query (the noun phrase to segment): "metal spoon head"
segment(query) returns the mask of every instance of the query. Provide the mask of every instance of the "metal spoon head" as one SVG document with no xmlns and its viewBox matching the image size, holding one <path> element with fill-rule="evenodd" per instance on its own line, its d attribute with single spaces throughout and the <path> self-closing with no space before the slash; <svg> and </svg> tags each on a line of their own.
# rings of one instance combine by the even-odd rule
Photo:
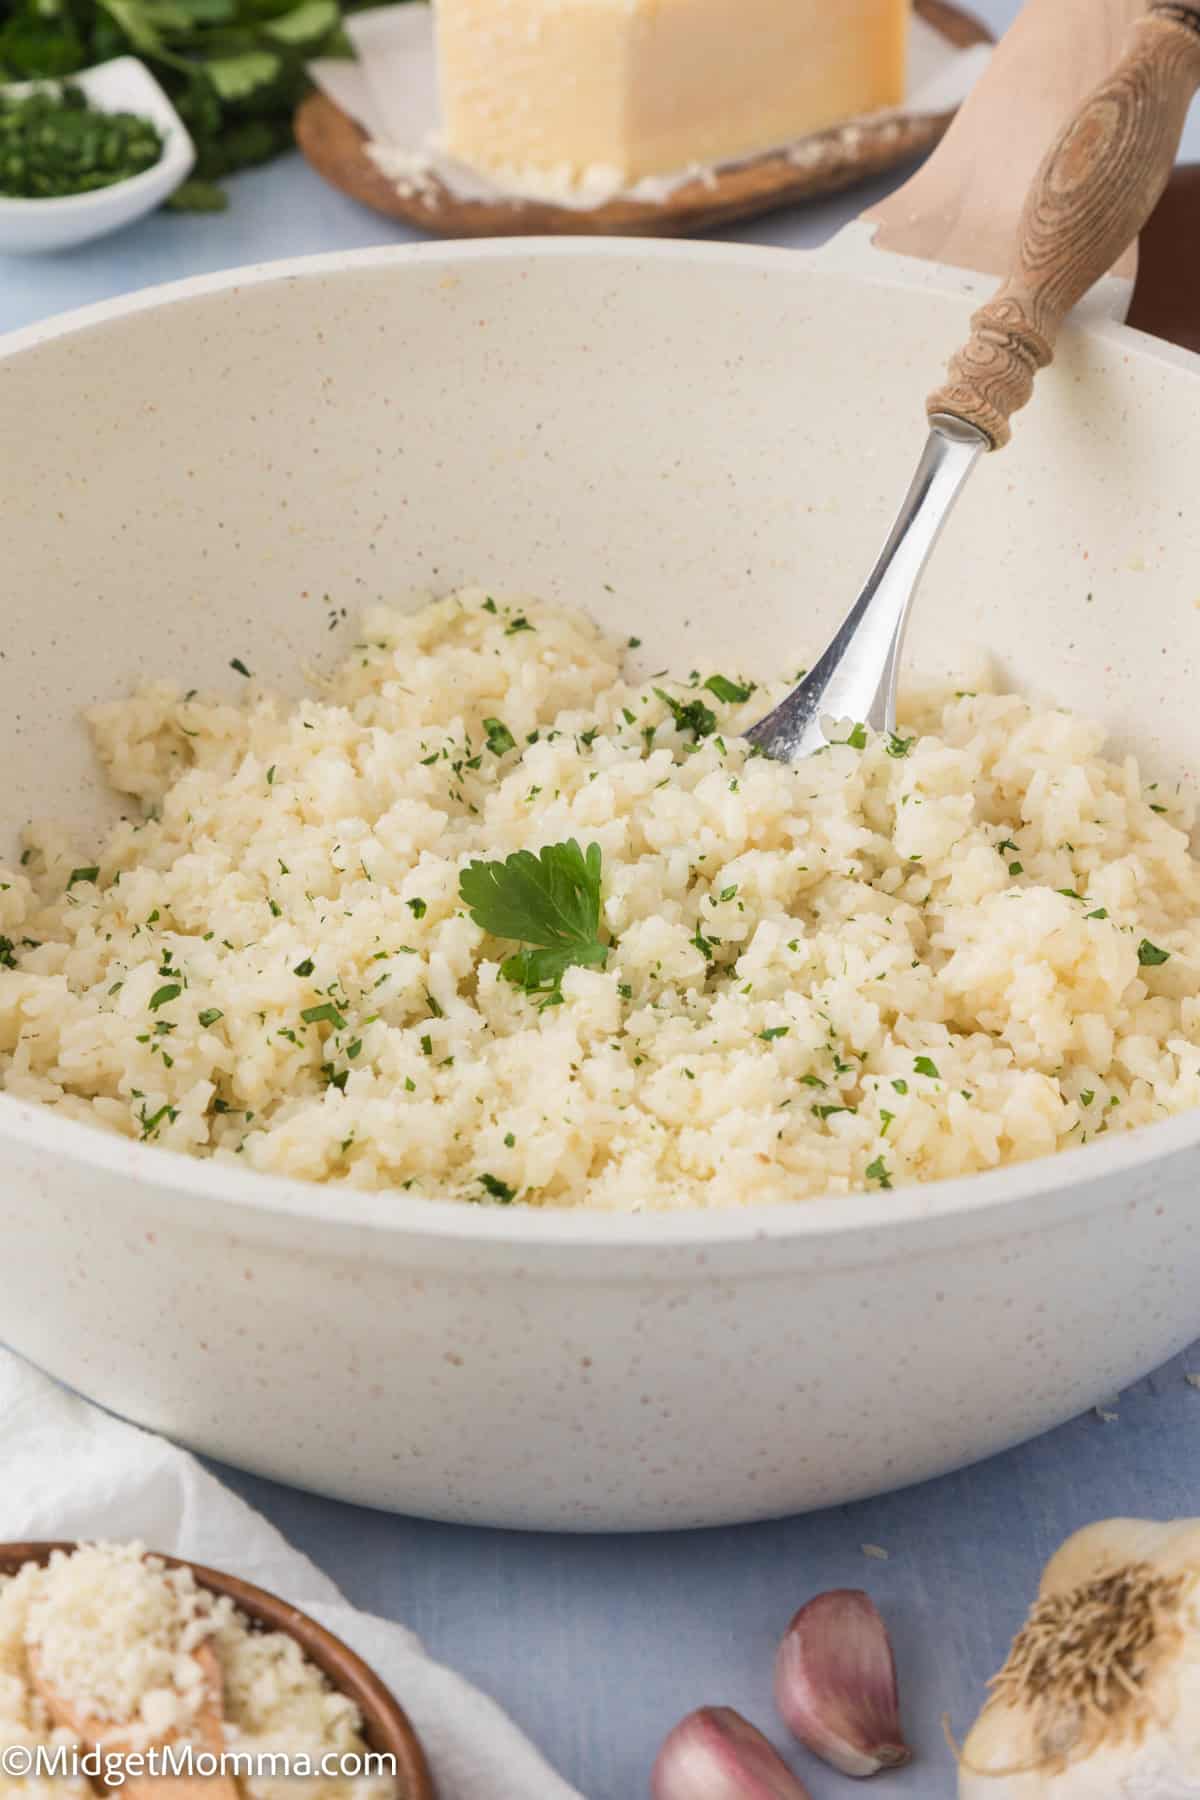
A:
<svg viewBox="0 0 1200 1800">
<path fill-rule="evenodd" d="M 934 418 L 929 438 L 903 506 L 868 580 L 827 649 L 790 696 L 744 735 L 766 755 L 785 762 L 800 761 L 829 743 L 822 721 L 847 720 L 887 732 L 894 731 L 896 686 L 905 630 L 920 579 L 940 532 L 977 458 L 991 443 L 981 431 L 947 415 Z"/>
</svg>

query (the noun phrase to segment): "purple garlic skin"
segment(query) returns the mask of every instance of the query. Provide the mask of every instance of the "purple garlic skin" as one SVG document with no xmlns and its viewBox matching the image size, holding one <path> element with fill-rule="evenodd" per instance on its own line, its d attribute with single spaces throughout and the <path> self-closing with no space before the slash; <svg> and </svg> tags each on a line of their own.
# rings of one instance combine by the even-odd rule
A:
<svg viewBox="0 0 1200 1800">
<path fill-rule="evenodd" d="M 807 1788 L 786 1766 L 768 1740 L 735 1710 L 723 1707 L 705 1707 L 688 1715 L 667 1737 L 657 1758 L 651 1778 L 652 1800 L 812 1800 Z"/>
<path fill-rule="evenodd" d="M 806 1748 L 846 1775 L 862 1778 L 907 1764 L 913 1758 L 900 1725 L 898 1689 L 893 1651 L 884 1621 L 868 1595 L 858 1590 L 834 1590 L 815 1597 L 795 1615 L 781 1643 L 776 1659 L 775 1694 L 778 1711 L 792 1732 Z"/>
</svg>

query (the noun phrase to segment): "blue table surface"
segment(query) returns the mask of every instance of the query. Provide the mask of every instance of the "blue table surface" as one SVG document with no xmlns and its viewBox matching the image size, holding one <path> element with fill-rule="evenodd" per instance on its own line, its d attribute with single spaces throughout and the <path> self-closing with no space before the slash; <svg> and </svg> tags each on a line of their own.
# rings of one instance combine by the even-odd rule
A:
<svg viewBox="0 0 1200 1800">
<path fill-rule="evenodd" d="M 730 1703 L 780 1738 L 769 1691 L 773 1648 L 792 1610 L 817 1590 L 867 1585 L 893 1626 L 909 1731 L 919 1761 L 887 1782 L 888 1794 L 942 1800 L 955 1792 L 954 1767 L 941 1730 L 944 1713 L 962 1733 L 977 1709 L 986 1679 L 1000 1664 L 1046 1559 L 1068 1533 L 1092 1519 L 1117 1514 L 1164 1516 L 1200 1513 L 1200 1392 L 1185 1376 L 1200 1365 L 1200 1345 L 1106 1409 L 980 1466 L 904 1492 L 850 1507 L 759 1526 L 675 1535 L 585 1539 L 467 1529 L 365 1512 L 227 1470 L 218 1471 L 339 1582 L 355 1603 L 413 1627 L 433 1653 L 491 1692 L 588 1800 L 636 1800 L 647 1793 L 648 1770 L 662 1736 L 681 1715 L 700 1703 Z M 407 234 L 332 192 L 293 157 L 233 181 L 231 210 L 209 219 L 159 215 L 104 242 L 56 257 L 0 259 L 0 331 L 69 307 L 194 273 L 307 252 L 402 241 Z M 754 223 L 725 235 L 794 246 L 819 243 L 872 198 L 861 187 L 854 194 Z M 845 1780 L 806 1760 L 800 1764 L 815 1800 L 850 1792 Z M 1018 0 L 975 0 L 975 11 L 999 32 L 1017 12 Z M 1192 116 L 1184 154 L 1200 157 L 1200 116 Z M 867 1559 L 863 1544 L 882 1546 L 889 1560 Z"/>
</svg>

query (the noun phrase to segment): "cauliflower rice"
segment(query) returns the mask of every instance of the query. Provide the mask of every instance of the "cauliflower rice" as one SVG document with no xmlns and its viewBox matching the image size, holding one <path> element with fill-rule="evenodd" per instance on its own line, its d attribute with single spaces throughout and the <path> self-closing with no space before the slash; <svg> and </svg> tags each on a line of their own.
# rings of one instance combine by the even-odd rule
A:
<svg viewBox="0 0 1200 1800">
<path fill-rule="evenodd" d="M 477 1202 L 608 1208 L 730 1207 L 938 1179 L 1037 1156 L 1200 1105 L 1200 866 L 1189 851 L 1191 807 L 1178 793 L 1144 790 L 1134 758 L 1107 759 L 1095 724 L 1003 693 L 910 692 L 896 740 L 862 732 L 793 769 L 755 755 L 737 735 L 789 689 L 792 676 L 750 694 L 744 672 L 700 670 L 685 682 L 625 680 L 620 646 L 577 613 L 467 590 L 407 615 L 374 609 L 350 658 L 312 697 L 292 706 L 251 682 L 243 705 L 157 683 L 89 715 L 110 781 L 143 809 L 90 851 L 45 825 L 28 830 L 22 866 L 0 874 L 0 1077 L 7 1092 L 130 1137 L 284 1176 Z M 555 1005 L 501 975 L 516 945 L 486 936 L 458 896 L 466 865 L 572 839 L 602 849 L 605 967 L 568 967 Z"/>
</svg>

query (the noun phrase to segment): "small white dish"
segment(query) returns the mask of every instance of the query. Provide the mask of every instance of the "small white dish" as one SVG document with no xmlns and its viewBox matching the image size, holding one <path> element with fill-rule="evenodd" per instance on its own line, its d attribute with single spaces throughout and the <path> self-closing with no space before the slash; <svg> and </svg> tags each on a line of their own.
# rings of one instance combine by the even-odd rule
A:
<svg viewBox="0 0 1200 1800">
<path fill-rule="evenodd" d="M 195 163 L 195 148 L 185 126 L 158 81 L 138 57 L 122 56 L 81 71 L 67 79 L 82 89 L 91 104 L 104 111 L 136 113 L 153 121 L 163 139 L 163 153 L 153 167 L 108 187 L 82 194 L 40 199 L 0 195 L 0 253 L 52 251 L 72 247 L 121 228 L 157 207 L 186 179 Z M 0 92 L 17 97 L 52 82 L 7 83 Z"/>
</svg>

